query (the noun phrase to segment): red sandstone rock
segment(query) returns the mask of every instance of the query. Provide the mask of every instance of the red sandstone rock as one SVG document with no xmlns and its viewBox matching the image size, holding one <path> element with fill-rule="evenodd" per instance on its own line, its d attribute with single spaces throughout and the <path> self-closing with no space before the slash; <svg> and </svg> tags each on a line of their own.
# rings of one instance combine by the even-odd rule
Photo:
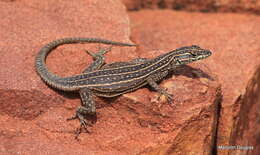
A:
<svg viewBox="0 0 260 155">
<path fill-rule="evenodd" d="M 133 33 L 132 38 L 138 45 L 138 52 L 135 48 L 123 47 L 113 47 L 112 52 L 106 55 L 107 62 L 122 61 L 130 60 L 139 56 L 151 58 L 181 46 L 197 44 L 214 52 L 210 58 L 179 69 L 168 79 L 163 81 L 160 85 L 174 95 L 174 101 L 172 105 L 165 103 L 165 98 L 161 97 L 157 93 L 144 88 L 113 99 L 106 99 L 94 98 L 98 102 L 97 121 L 89 128 L 90 134 L 84 133 L 79 136 L 80 141 L 74 140 L 74 130 L 79 125 L 78 121 L 66 121 L 66 119 L 74 114 L 76 107 L 81 103 L 78 95 L 55 91 L 44 84 L 37 75 L 34 69 L 34 59 L 37 52 L 44 44 L 54 39 L 71 36 L 98 37 L 119 41 L 130 42 L 129 20 L 123 6 L 116 1 L 107 1 L 105 6 L 103 1 L 85 1 L 69 2 L 53 0 L 44 1 L 28 0 L 9 2 L 0 2 L 0 16 L 2 20 L 0 24 L 0 36 L 5 39 L 0 42 L 0 49 L 1 55 L 0 64 L 0 154 L 144 154 L 157 152 L 166 153 L 181 153 L 186 154 L 191 151 L 200 154 L 210 154 L 215 145 L 216 132 L 219 115 L 216 110 L 221 100 L 221 91 L 219 83 L 222 83 L 223 99 L 220 123 L 218 145 L 228 144 L 229 137 L 232 124 L 232 108 L 237 98 L 243 91 L 255 65 L 259 58 L 259 40 L 258 17 L 241 15 L 228 14 L 220 15 L 195 13 L 191 14 L 168 11 L 144 11 L 137 13 L 131 13 Z M 85 54 L 84 50 L 96 50 L 99 45 L 77 45 L 60 46 L 48 57 L 47 64 L 51 71 L 62 76 L 66 76 L 81 72 L 93 60 Z"/>
<path fill-rule="evenodd" d="M 152 49 L 171 49 L 185 45 L 195 44 L 213 51 L 213 55 L 207 59 L 197 63 L 192 64 L 189 66 L 199 65 L 206 69 L 211 75 L 215 75 L 221 84 L 223 93 L 223 99 L 221 113 L 219 120 L 219 124 L 217 142 L 217 146 L 228 146 L 229 144 L 233 121 L 233 117 L 236 117 L 236 113 L 233 113 L 233 105 L 235 104 L 238 97 L 245 92 L 246 85 L 253 73 L 255 68 L 259 62 L 260 58 L 259 46 L 260 44 L 258 37 L 260 34 L 260 18 L 248 15 L 222 14 L 184 13 L 186 12 L 181 13 L 169 11 L 155 11 L 145 10 L 147 11 L 131 12 L 130 15 L 133 26 L 133 40 L 140 43 L 139 49 L 143 54 Z M 229 150 L 224 150 L 220 152 L 226 154 Z"/>
<path fill-rule="evenodd" d="M 260 142 L 259 144 L 260 136 L 260 111 L 259 113 L 260 105 L 260 67 L 259 65 L 256 69 L 254 74 L 250 80 L 247 86 L 246 91 L 242 96 L 238 98 L 237 102 L 233 105 L 234 107 L 234 111 L 237 115 L 236 116 L 238 117 L 234 117 L 234 122 L 232 128 L 231 139 L 229 143 L 229 146 L 235 146 L 239 149 L 228 150 L 230 154 L 243 154 L 258 155 L 260 151 Z"/>
<path fill-rule="evenodd" d="M 164 8 L 179 10 L 193 11 L 212 12 L 248 12 L 258 14 L 260 14 L 260 1 L 258 0 L 249 1 L 247 0 L 238 0 L 240 1 L 234 0 L 122 0 L 122 1 L 126 6 L 129 10 L 151 9 L 166 9 Z"/>
</svg>

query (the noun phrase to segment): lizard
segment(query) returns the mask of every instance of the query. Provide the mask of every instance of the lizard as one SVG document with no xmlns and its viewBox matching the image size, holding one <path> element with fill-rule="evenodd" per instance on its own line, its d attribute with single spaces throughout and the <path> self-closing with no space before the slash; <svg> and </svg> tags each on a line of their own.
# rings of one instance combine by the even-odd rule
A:
<svg viewBox="0 0 260 155">
<path fill-rule="evenodd" d="M 95 101 L 93 99 L 93 95 L 104 97 L 115 97 L 133 91 L 142 87 L 148 85 L 156 91 L 165 96 L 170 103 L 173 98 L 172 95 L 168 93 L 165 89 L 161 88 L 157 83 L 166 77 L 170 71 L 174 70 L 178 66 L 209 57 L 212 54 L 210 50 L 203 49 L 196 45 L 187 46 L 175 49 L 152 59 L 142 58 L 137 58 L 127 62 L 117 62 L 109 64 L 106 64 L 104 54 L 111 50 L 100 49 L 97 53 L 86 52 L 91 55 L 94 61 L 80 74 L 67 77 L 60 77 L 49 71 L 45 62 L 47 55 L 57 47 L 64 44 L 85 43 L 100 43 L 121 46 L 137 46 L 133 44 L 118 42 L 97 38 L 64 38 L 62 39 L 54 40 L 41 48 L 36 57 L 35 62 L 36 71 L 43 81 L 53 88 L 65 91 L 78 91 L 81 98 L 81 106 L 78 107 L 73 117 L 67 119 L 67 120 L 78 119 L 80 123 L 80 126 L 77 131 L 78 136 L 81 132 L 82 128 L 88 129 L 86 128 L 92 124 L 85 118 L 88 116 L 92 116 L 96 115 Z"/>
</svg>

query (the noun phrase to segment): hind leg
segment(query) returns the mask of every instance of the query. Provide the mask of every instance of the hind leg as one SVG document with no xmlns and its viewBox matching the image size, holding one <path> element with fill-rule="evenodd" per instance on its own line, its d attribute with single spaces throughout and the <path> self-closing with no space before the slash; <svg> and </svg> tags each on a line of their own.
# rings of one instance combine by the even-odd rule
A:
<svg viewBox="0 0 260 155">
<path fill-rule="evenodd" d="M 108 48 L 100 48 L 98 52 L 97 53 L 93 53 L 89 51 L 85 51 L 91 56 L 92 56 L 93 59 L 95 61 L 82 72 L 85 73 L 95 70 L 100 69 L 105 63 L 105 59 L 104 54 L 110 51 L 111 51 L 112 46 Z"/>
<path fill-rule="evenodd" d="M 78 108 L 76 111 L 75 116 L 72 117 L 67 119 L 68 120 L 78 119 L 80 122 L 80 126 L 77 130 L 75 139 L 76 138 L 77 139 L 79 134 L 82 132 L 82 128 L 84 128 L 88 132 L 87 127 L 92 125 L 91 121 L 87 120 L 86 116 L 95 116 L 96 114 L 96 109 L 94 99 L 93 101 L 92 96 L 93 96 L 91 92 L 88 88 L 84 88 L 79 91 L 82 103 Z"/>
</svg>

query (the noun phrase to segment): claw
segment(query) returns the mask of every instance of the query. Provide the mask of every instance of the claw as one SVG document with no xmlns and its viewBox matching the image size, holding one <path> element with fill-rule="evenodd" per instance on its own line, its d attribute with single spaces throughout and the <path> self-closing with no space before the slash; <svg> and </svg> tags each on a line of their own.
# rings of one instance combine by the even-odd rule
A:
<svg viewBox="0 0 260 155">
<path fill-rule="evenodd" d="M 167 93 L 165 94 L 161 94 L 165 96 L 168 103 L 171 104 L 173 103 L 171 102 L 175 99 L 173 99 L 173 95 Z"/>
<path fill-rule="evenodd" d="M 78 140 L 80 140 L 78 138 L 81 132 L 81 128 L 77 128 L 75 132 L 75 139 Z"/>
<path fill-rule="evenodd" d="M 167 100 L 169 104 L 171 104 L 173 100 L 173 95 L 169 94 L 165 97 L 167 97 Z"/>
<path fill-rule="evenodd" d="M 68 121 L 73 120 L 78 118 L 78 116 L 77 115 L 73 115 L 75 116 L 65 119 Z"/>
<path fill-rule="evenodd" d="M 89 132 L 87 129 L 87 123 L 85 120 L 80 123 L 80 127 L 77 128 L 75 132 L 75 139 L 78 140 L 80 140 L 78 138 L 79 136 L 82 132 L 82 128 L 84 128 L 86 132 L 90 133 Z"/>
<path fill-rule="evenodd" d="M 112 47 L 113 46 L 106 47 L 108 48 L 104 48 L 100 46 L 98 47 L 99 49 L 97 50 L 100 50 L 96 53 L 102 55 L 103 55 L 108 52 L 111 51 Z"/>
<path fill-rule="evenodd" d="M 88 126 L 92 126 L 92 125 L 91 123 L 87 123 L 89 122 L 84 118 L 83 114 L 81 114 L 78 110 L 75 115 L 73 117 L 67 118 L 67 121 L 74 120 L 74 119 L 78 119 L 80 122 L 80 127 L 78 127 L 75 131 L 75 139 L 80 140 L 78 139 L 79 135 L 82 133 L 82 129 L 83 127 L 85 131 L 89 133 L 88 129 L 87 128 Z"/>
<path fill-rule="evenodd" d="M 93 53 L 87 50 L 84 51 L 89 55 L 93 57 L 95 57 L 95 53 Z"/>
<path fill-rule="evenodd" d="M 85 120 L 81 120 L 80 126 L 85 128 L 86 129 L 88 124 L 87 123 Z"/>
<path fill-rule="evenodd" d="M 169 94 L 168 93 L 167 98 L 170 102 L 171 101 L 173 100 L 173 95 Z"/>
</svg>

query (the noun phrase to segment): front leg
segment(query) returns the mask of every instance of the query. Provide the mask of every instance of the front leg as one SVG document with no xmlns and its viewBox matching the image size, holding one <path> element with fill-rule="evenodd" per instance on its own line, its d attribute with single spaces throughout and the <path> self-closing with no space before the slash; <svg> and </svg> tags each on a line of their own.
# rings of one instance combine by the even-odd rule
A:
<svg viewBox="0 0 260 155">
<path fill-rule="evenodd" d="M 171 103 L 173 99 L 173 96 L 166 91 L 166 90 L 162 88 L 156 83 L 157 79 L 153 79 L 156 77 L 152 78 L 154 77 L 149 77 L 147 81 L 149 85 L 150 86 L 155 90 L 159 92 L 161 95 L 165 95 L 167 97 L 168 103 Z"/>
<path fill-rule="evenodd" d="M 95 116 L 96 114 L 96 110 L 95 103 L 92 98 L 92 94 L 90 90 L 88 88 L 84 88 L 79 91 L 82 103 L 80 107 L 76 110 L 76 115 L 71 118 L 69 118 L 66 120 L 79 119 L 80 123 L 80 127 L 78 129 L 76 135 L 76 139 L 81 132 L 83 127 L 84 128 L 87 130 L 87 126 L 91 126 L 91 122 L 87 120 L 86 121 L 86 116 Z"/>
</svg>

